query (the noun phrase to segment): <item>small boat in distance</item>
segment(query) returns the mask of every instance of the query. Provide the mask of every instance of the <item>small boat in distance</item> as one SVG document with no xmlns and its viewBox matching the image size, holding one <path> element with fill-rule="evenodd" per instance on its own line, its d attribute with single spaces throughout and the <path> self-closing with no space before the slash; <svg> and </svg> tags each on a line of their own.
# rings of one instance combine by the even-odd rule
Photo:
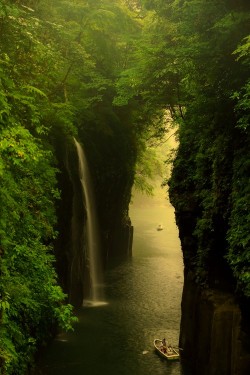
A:
<svg viewBox="0 0 250 375">
<path fill-rule="evenodd" d="M 157 231 L 159 231 L 163 230 L 163 228 L 162 224 L 159 224 L 157 227 Z"/>
<path fill-rule="evenodd" d="M 170 346 L 164 346 L 162 340 L 158 339 L 155 339 L 154 341 L 154 345 L 155 349 L 159 355 L 168 360 L 179 360 L 180 356 L 178 351 L 176 349 L 169 345 Z"/>
</svg>

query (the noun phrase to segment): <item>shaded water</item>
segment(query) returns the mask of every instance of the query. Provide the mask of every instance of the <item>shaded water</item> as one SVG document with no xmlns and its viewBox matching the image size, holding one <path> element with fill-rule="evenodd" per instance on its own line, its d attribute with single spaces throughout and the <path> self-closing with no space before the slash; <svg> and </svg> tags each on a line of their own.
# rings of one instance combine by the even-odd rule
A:
<svg viewBox="0 0 250 375">
<path fill-rule="evenodd" d="M 79 312 L 79 323 L 76 324 L 74 333 L 62 334 L 54 341 L 43 359 L 38 373 L 45 375 L 81 375 L 96 375 L 101 373 L 107 375 L 174 375 L 185 374 L 179 362 L 170 363 L 163 359 L 159 358 L 153 349 L 153 339 L 166 337 L 172 345 L 178 345 L 180 317 L 180 308 L 183 280 L 183 265 L 177 229 L 174 220 L 174 212 L 172 207 L 165 199 L 163 192 L 158 189 L 156 197 L 150 198 L 135 197 L 130 213 L 135 229 L 133 251 L 133 257 L 120 263 L 110 264 L 106 272 L 105 279 L 107 305 L 96 307 L 83 307 Z M 161 231 L 155 230 L 160 222 L 165 228 Z"/>
</svg>

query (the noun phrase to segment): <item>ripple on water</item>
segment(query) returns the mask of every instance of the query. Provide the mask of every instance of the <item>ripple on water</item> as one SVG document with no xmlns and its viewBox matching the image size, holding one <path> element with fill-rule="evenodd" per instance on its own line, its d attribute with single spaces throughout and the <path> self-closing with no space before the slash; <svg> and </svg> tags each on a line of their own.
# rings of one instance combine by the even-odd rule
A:
<svg viewBox="0 0 250 375">
<path fill-rule="evenodd" d="M 184 374 L 180 362 L 170 363 L 158 356 L 154 351 L 153 342 L 155 338 L 165 338 L 173 345 L 177 345 L 179 339 L 180 311 L 183 277 L 183 264 L 178 235 L 175 225 L 170 223 L 174 216 L 173 210 L 171 206 L 158 207 L 158 205 L 147 207 L 143 204 L 133 212 L 132 221 L 137 223 L 134 235 L 133 257 L 121 263 L 106 270 L 105 281 L 106 301 L 101 301 L 96 305 L 91 303 L 83 306 L 79 315 L 79 321 L 74 332 L 61 337 L 65 342 L 56 341 L 50 349 L 40 373 L 44 375 L 77 375 L 81 374 L 90 375 L 179 375 Z M 154 229 L 159 222 L 163 222 L 164 230 L 159 233 Z"/>
</svg>

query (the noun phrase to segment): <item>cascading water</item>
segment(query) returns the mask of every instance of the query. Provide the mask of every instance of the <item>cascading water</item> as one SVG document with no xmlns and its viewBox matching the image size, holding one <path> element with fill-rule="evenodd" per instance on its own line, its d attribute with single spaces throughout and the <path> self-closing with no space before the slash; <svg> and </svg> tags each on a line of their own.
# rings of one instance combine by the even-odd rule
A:
<svg viewBox="0 0 250 375">
<path fill-rule="evenodd" d="M 91 176 L 88 169 L 88 164 L 81 144 L 74 139 L 75 144 L 76 146 L 79 163 L 79 177 L 81 182 L 82 188 L 82 193 L 87 215 L 86 225 L 87 243 L 87 255 L 89 264 L 90 282 L 90 295 L 88 300 L 84 300 L 83 303 L 85 305 L 90 305 L 94 306 L 96 305 L 105 304 L 104 298 L 103 285 L 103 273 L 100 256 L 100 247 L 98 225 L 97 217 L 96 213 L 95 202 L 92 185 Z"/>
</svg>

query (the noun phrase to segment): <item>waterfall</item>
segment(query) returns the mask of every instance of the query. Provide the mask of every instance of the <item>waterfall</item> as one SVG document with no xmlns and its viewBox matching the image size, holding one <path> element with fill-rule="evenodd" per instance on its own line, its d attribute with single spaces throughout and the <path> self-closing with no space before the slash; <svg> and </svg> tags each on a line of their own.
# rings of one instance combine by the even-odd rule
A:
<svg viewBox="0 0 250 375">
<path fill-rule="evenodd" d="M 87 251 L 87 256 L 89 265 L 90 287 L 90 295 L 88 300 L 84 300 L 83 304 L 95 306 L 96 305 L 104 304 L 103 281 L 103 272 L 101 262 L 100 246 L 98 224 L 93 191 L 91 177 L 88 167 L 88 165 L 82 146 L 74 139 L 78 156 L 79 166 L 79 176 L 82 187 L 82 196 L 86 211 L 87 216 L 86 223 Z"/>
</svg>

